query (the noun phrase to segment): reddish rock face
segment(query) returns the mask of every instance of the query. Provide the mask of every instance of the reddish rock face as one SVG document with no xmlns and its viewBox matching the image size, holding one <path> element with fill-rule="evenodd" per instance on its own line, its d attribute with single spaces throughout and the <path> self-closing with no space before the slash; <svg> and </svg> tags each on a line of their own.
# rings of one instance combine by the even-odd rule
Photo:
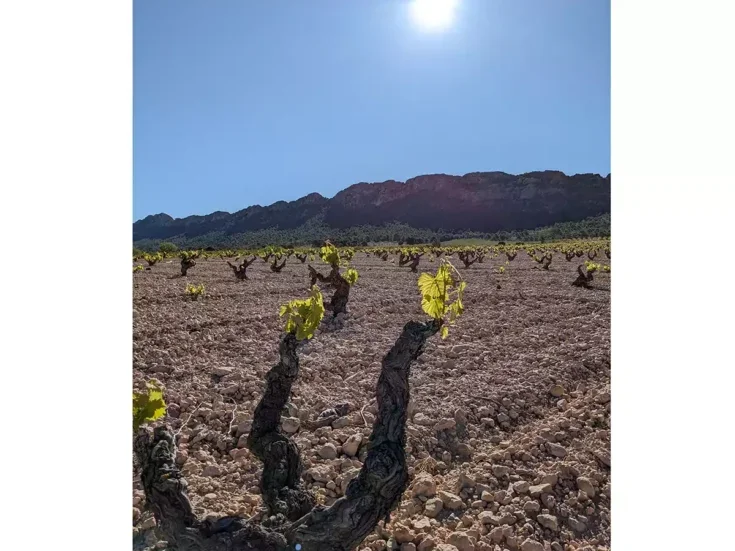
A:
<svg viewBox="0 0 735 551">
<path fill-rule="evenodd" d="M 461 176 L 441 174 L 419 176 L 403 182 L 357 183 L 338 193 L 330 200 L 315 192 L 292 202 L 280 201 L 266 207 L 255 205 L 235 213 L 217 212 L 204 216 L 192 216 L 176 219 L 164 214 L 149 216 L 133 224 L 134 241 L 145 239 L 163 239 L 176 236 L 195 237 L 212 232 L 231 234 L 270 228 L 295 229 L 321 215 L 328 227 L 345 228 L 363 225 L 379 226 L 396 221 L 417 228 L 492 232 L 517 229 L 531 229 L 560 222 L 579 220 L 610 211 L 610 175 L 582 174 L 569 176 L 555 170 L 514 175 L 498 172 L 472 173 Z"/>
<path fill-rule="evenodd" d="M 356 184 L 339 193 L 331 200 L 324 221 L 331 226 L 340 228 L 359 225 L 378 225 L 398 221 L 413 227 L 432 229 L 460 229 L 489 232 L 537 227 L 563 221 L 576 220 L 610 211 L 610 178 L 592 174 L 567 176 L 560 172 L 547 171 L 530 173 L 516 176 L 498 172 L 488 173 L 472 173 L 464 176 L 436 175 L 419 176 L 403 183 L 392 181 L 375 184 Z"/>
</svg>

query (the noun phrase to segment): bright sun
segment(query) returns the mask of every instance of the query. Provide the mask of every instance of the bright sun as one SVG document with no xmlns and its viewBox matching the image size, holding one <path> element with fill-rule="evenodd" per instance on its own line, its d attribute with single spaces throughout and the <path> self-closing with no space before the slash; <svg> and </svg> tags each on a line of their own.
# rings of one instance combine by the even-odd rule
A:
<svg viewBox="0 0 735 551">
<path fill-rule="evenodd" d="M 411 6 L 412 17 L 419 26 L 427 30 L 439 30 L 450 26 L 454 18 L 454 11 L 458 0 L 413 0 Z"/>
</svg>

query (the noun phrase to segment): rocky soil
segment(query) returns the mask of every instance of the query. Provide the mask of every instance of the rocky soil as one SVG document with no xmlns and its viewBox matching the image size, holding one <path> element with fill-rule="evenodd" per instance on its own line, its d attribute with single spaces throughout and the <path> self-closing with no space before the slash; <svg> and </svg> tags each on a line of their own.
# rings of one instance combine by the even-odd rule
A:
<svg viewBox="0 0 735 551">
<path fill-rule="evenodd" d="M 570 262 L 557 254 L 548 272 L 522 253 L 501 274 L 494 272 L 503 263 L 499 257 L 460 271 L 467 281 L 465 313 L 444 342 L 436 335 L 412 369 L 407 451 L 413 479 L 389 524 L 380 523 L 359 550 L 516 551 L 607 550 L 610 544 L 610 276 L 596 274 L 594 291 L 571 287 L 580 258 Z M 259 259 L 248 269 L 249 280 L 237 281 L 223 260 L 198 260 L 185 279 L 178 276 L 178 261 L 166 261 L 134 276 L 133 373 L 136 386 L 154 377 L 165 384 L 170 425 L 180 432 L 179 462 L 188 481 L 191 500 L 198 515 L 237 515 L 256 518 L 263 513 L 258 488 L 261 465 L 245 447 L 251 416 L 263 390 L 263 375 L 275 364 L 282 323 L 277 311 L 282 303 L 307 295 L 307 266 L 292 258 L 278 275 Z M 373 398 L 381 360 L 409 319 L 424 320 L 416 283 L 419 274 L 358 252 L 353 263 L 361 277 L 351 291 L 348 315 L 322 330 L 300 351 L 301 371 L 282 427 L 295 438 L 305 460 L 305 481 L 326 505 L 341 495 L 359 469 L 376 407 Z M 155 521 L 146 509 L 143 492 L 133 476 L 133 527 L 135 547 L 165 549 L 166 542 L 157 540 Z M 319 413 L 344 403 L 348 412 L 329 425 L 318 427 Z M 186 283 L 205 284 L 205 296 L 194 302 L 184 297 Z M 418 271 L 436 271 L 436 264 L 422 259 Z"/>
</svg>

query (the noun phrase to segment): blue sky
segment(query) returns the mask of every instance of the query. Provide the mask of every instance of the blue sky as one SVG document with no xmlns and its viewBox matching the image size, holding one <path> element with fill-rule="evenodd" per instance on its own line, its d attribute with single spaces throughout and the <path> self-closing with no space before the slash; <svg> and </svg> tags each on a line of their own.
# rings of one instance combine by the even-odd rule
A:
<svg viewBox="0 0 735 551">
<path fill-rule="evenodd" d="M 552 169 L 569 173 L 610 173 L 610 2 L 602 0 L 459 0 L 453 25 L 441 31 L 426 31 L 414 23 L 406 0 L 134 0 L 134 219 L 162 212 L 178 217 L 221 210 L 231 212 L 256 204 L 295 199 L 315 191 L 329 197 L 354 183 L 402 180 L 428 173 L 461 174 L 497 170 L 513 173 Z"/>
</svg>

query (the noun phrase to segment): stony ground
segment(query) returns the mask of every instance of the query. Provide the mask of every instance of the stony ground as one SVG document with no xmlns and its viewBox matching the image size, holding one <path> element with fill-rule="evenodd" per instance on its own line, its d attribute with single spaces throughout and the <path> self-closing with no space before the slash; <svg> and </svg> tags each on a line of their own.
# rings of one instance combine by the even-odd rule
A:
<svg viewBox="0 0 735 551">
<path fill-rule="evenodd" d="M 571 287 L 580 259 L 568 262 L 558 254 L 546 272 L 522 252 L 498 275 L 499 257 L 460 271 L 467 282 L 465 313 L 444 342 L 436 335 L 412 369 L 408 443 L 412 482 L 388 525 L 380 524 L 359 549 L 541 551 L 610 549 L 610 276 L 596 275 L 594 291 Z M 134 276 L 134 383 L 156 378 L 165 384 L 171 426 L 182 429 L 179 458 L 197 514 L 256 516 L 262 511 L 258 488 L 261 464 L 243 447 L 251 416 L 263 390 L 264 374 L 275 364 L 282 323 L 277 314 L 280 304 L 308 294 L 307 266 L 292 257 L 279 275 L 258 259 L 248 270 L 249 281 L 237 281 L 223 260 L 200 260 L 185 279 L 177 277 L 179 261 L 166 262 Z M 327 504 L 340 496 L 361 465 L 375 407 L 373 397 L 381 360 L 409 319 L 424 320 L 416 284 L 418 273 L 358 253 L 353 263 L 361 275 L 350 296 L 349 314 L 338 327 L 320 331 L 301 353 L 301 370 L 284 425 L 300 446 L 306 467 L 305 480 Z M 136 546 L 166 549 L 166 543 L 156 540 L 155 521 L 145 509 L 143 493 L 134 478 L 133 517 Z M 350 412 L 331 426 L 310 430 L 308 423 L 325 410 L 347 401 Z M 187 282 L 206 285 L 205 296 L 194 302 L 183 297 Z M 422 260 L 419 271 L 436 271 L 436 264 Z"/>
</svg>

